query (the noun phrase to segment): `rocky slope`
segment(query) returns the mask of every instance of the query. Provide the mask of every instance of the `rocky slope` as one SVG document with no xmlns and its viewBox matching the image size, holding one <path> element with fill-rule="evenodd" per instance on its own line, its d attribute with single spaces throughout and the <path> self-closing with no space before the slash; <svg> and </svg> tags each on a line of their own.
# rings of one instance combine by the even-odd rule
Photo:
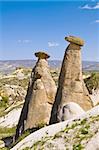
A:
<svg viewBox="0 0 99 150">
<path fill-rule="evenodd" d="M 1 73 L 2 75 L 0 77 L 0 116 L 2 115 L 2 111 L 3 111 L 7 108 L 13 104 L 17 105 L 16 104 L 20 101 L 23 102 L 26 94 L 26 92 L 28 85 L 29 79 L 31 71 L 31 69 L 27 68 L 20 68 L 22 67 L 18 68 L 13 72 L 9 74 L 4 75 Z M 93 86 L 95 90 L 97 87 L 99 90 L 99 73 L 94 72 L 94 74 L 90 72 L 85 72 L 84 74 L 83 72 L 83 77 L 85 81 L 87 87 L 91 95 L 93 94 L 94 98 L 95 97 L 97 97 L 97 92 L 95 92 L 96 93 L 95 96 L 94 95 L 94 94 L 93 92 L 92 94 L 92 90 Z M 51 68 L 50 71 L 53 78 L 57 86 L 58 83 L 58 80 L 60 69 L 58 68 L 55 69 Z M 95 101 L 95 106 L 97 102 L 97 100 L 93 100 Z M 1 108 L 2 106 L 2 110 Z"/>
<path fill-rule="evenodd" d="M 17 68 L 15 71 L 10 74 L 2 75 L 0 77 L 0 117 L 0 139 L 15 135 L 15 128 L 17 124 L 21 110 L 22 107 L 24 102 L 24 97 L 25 97 L 29 79 L 30 75 L 31 69 L 23 68 Z M 99 73 L 94 73 L 94 77 L 93 74 L 89 72 L 85 72 L 84 75 L 85 81 L 87 86 L 90 91 L 92 91 L 93 87 L 95 87 L 94 88 L 93 92 L 89 93 L 91 94 L 94 105 L 94 106 L 98 104 L 99 100 Z M 60 69 L 53 69 L 52 67 L 51 72 L 51 74 L 57 86 L 58 75 L 59 76 Z M 51 129 L 53 133 L 53 136 L 56 132 L 57 132 L 61 131 L 63 128 L 61 130 L 61 124 L 57 126 L 59 127 L 57 129 L 56 126 L 53 125 L 52 129 Z M 93 142 L 96 137 L 98 137 L 98 133 L 89 140 Z M 1 146 L 5 145 L 4 144 L 3 141 L 0 142 L 2 143 Z M 33 146 L 33 143 L 37 142 L 35 141 L 29 146 Z M 64 124 L 64 129 L 66 124 L 63 122 L 61 123 Z M 44 129 L 46 128 L 42 129 L 42 136 L 43 134 L 43 130 L 46 130 Z M 33 133 L 35 137 L 36 137 L 35 133 Z M 35 132 L 38 133 L 39 131 Z M 40 140 L 42 140 L 41 139 L 37 139 Z M 35 147 L 31 148 L 34 149 L 34 148 Z M 45 133 L 44 134 L 46 137 Z M 38 134 L 37 137 L 38 138 Z M 53 129 L 54 127 L 54 130 Z M 28 148 L 28 145 L 27 146 Z"/>
<path fill-rule="evenodd" d="M 24 139 L 11 149 L 12 150 L 21 150 L 25 149 L 32 150 L 43 150 L 41 149 L 48 150 L 80 150 L 84 149 L 87 150 L 91 150 L 89 149 L 95 150 L 99 149 L 99 141 L 98 143 L 99 137 L 99 106 L 94 107 L 94 108 L 80 116 L 72 119 L 73 120 L 68 120 L 63 122 L 51 125 L 52 126 L 45 127 L 31 134 Z"/>
<path fill-rule="evenodd" d="M 21 113 L 22 108 L 16 108 L 14 109 L 4 116 L 0 117 L 0 127 L 3 127 L 1 128 L 5 127 L 10 128 L 15 127 L 18 123 L 19 118 Z"/>
</svg>

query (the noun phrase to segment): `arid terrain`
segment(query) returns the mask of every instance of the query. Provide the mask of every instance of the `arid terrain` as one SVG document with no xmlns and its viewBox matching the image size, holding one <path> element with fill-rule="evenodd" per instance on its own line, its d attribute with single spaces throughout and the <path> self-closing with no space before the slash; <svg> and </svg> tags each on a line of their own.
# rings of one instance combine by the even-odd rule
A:
<svg viewBox="0 0 99 150">
<path fill-rule="evenodd" d="M 16 68 L 10 69 L 7 68 L 6 71 L 1 68 L 0 77 L 0 146 L 2 150 L 7 149 L 8 149 L 9 146 L 12 141 L 13 137 L 15 134 L 16 128 L 22 108 L 25 98 L 27 91 L 28 84 L 32 68 L 28 66 L 29 67 L 24 66 L 26 67 L 20 65 L 20 68 L 18 65 Z M 78 148 L 80 150 L 85 145 L 86 145 L 87 140 L 86 142 L 85 140 L 83 145 L 81 145 L 82 143 L 78 141 L 84 141 L 80 139 L 90 138 L 96 134 L 96 130 L 98 130 L 99 118 L 99 114 L 96 113 L 96 115 L 94 114 L 91 118 L 90 116 L 87 122 L 86 117 L 85 118 L 85 124 L 84 126 L 86 126 L 84 131 L 81 130 L 83 130 L 83 120 L 74 122 L 76 125 L 73 123 L 66 128 L 66 132 L 62 130 L 61 132 L 61 130 L 54 135 L 47 138 L 46 137 L 43 139 L 38 141 L 38 145 L 37 143 L 31 144 L 33 145 L 31 149 L 35 149 L 39 150 L 41 147 L 47 149 L 50 142 L 50 146 L 53 147 L 53 142 L 54 144 L 54 148 L 52 149 L 57 149 L 58 145 L 58 150 L 59 148 L 58 144 L 56 147 L 56 142 L 61 141 L 61 145 L 63 149 L 64 150 L 64 140 L 68 141 L 70 136 L 75 132 L 77 133 L 71 138 L 75 139 L 71 144 L 75 150 Z M 99 101 L 99 72 L 95 70 L 86 71 L 84 68 L 83 73 L 83 78 L 85 82 L 91 97 L 92 97 L 94 106 L 98 105 Z M 60 66 L 55 64 L 55 61 L 51 67 L 50 65 L 50 70 L 52 77 L 54 80 L 57 86 L 58 79 L 60 71 Z M 23 139 L 31 133 L 33 131 L 27 131 L 17 140 L 16 144 L 17 143 Z M 96 127 L 96 129 L 93 129 L 93 123 Z M 79 134 L 78 136 L 79 132 L 85 132 L 80 135 Z M 67 144 L 67 146 L 70 150 L 70 145 Z M 78 145 L 75 145 L 75 141 L 77 141 Z M 42 123 L 39 128 L 43 127 Z M 85 135 L 88 133 L 91 132 L 89 135 Z M 97 106 L 97 110 L 99 109 Z M 62 63 L 57 63 L 60 64 Z M 98 63 L 97 66 L 99 65 Z M 72 126 L 72 131 L 71 129 Z M 76 137 L 79 136 L 81 137 Z M 46 140 L 46 145 L 45 143 Z"/>
<path fill-rule="evenodd" d="M 99 0 L 0 0 L 0 150 L 99 150 L 99 34 Z"/>
</svg>

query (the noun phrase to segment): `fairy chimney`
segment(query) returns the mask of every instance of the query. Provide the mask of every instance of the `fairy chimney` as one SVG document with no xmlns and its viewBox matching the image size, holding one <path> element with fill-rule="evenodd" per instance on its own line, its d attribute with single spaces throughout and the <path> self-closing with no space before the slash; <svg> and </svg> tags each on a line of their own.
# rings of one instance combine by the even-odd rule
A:
<svg viewBox="0 0 99 150">
<path fill-rule="evenodd" d="M 81 52 L 81 46 L 85 45 L 84 44 L 84 42 L 82 39 L 72 36 L 68 36 L 70 37 L 65 37 L 65 40 L 69 42 L 71 42 L 70 43 L 67 48 L 65 52 L 64 58 L 62 64 L 61 70 L 58 83 L 58 87 L 56 95 L 51 114 L 50 123 L 51 124 L 58 122 L 59 122 L 60 114 L 61 110 L 64 106 L 65 105 L 70 102 L 74 102 L 78 104 L 86 111 L 92 108 L 92 103 L 88 92 L 83 80 L 82 73 L 82 69 Z"/>
<path fill-rule="evenodd" d="M 16 133 L 15 139 L 17 139 L 24 131 L 28 129 L 32 129 L 37 127 L 41 125 L 42 124 L 48 124 L 49 122 L 52 106 L 54 102 L 55 98 L 56 90 L 56 86 L 54 81 L 51 76 L 47 60 L 50 56 L 47 54 L 43 52 L 39 52 L 35 53 L 35 56 L 38 57 L 38 60 L 35 66 L 32 71 L 29 84 L 28 87 L 27 94 L 25 100 L 25 101 L 21 114 L 17 128 Z"/>
</svg>

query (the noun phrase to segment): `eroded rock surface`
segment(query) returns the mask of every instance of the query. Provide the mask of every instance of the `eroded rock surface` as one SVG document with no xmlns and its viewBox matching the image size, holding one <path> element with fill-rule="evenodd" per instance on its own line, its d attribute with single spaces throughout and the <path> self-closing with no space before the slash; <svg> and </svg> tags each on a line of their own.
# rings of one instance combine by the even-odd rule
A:
<svg viewBox="0 0 99 150">
<path fill-rule="evenodd" d="M 54 81 L 51 76 L 47 60 L 46 59 L 50 57 L 45 53 L 41 52 L 39 52 L 35 54 L 38 59 L 38 60 L 35 66 L 32 71 L 28 88 L 27 94 L 25 100 L 25 101 L 21 114 L 19 122 L 17 127 L 16 134 L 16 140 L 18 136 L 22 134 L 23 131 L 29 129 L 37 127 L 41 125 L 42 124 L 48 124 L 50 117 L 52 105 L 54 103 L 56 90 L 56 86 Z"/>
<path fill-rule="evenodd" d="M 91 98 L 94 106 L 99 105 L 99 89 L 94 90 L 93 88 L 92 93 L 92 95 L 90 95 Z"/>
<path fill-rule="evenodd" d="M 78 117 L 75 117 L 72 119 L 48 126 L 41 129 L 31 134 L 25 138 L 11 149 L 12 150 L 22 150 L 26 148 L 31 150 L 35 149 L 37 150 L 41 149 L 48 150 L 64 150 L 68 149 L 71 150 L 75 149 L 88 150 L 98 150 L 99 148 L 99 110 L 99 106 L 96 106 L 89 111 Z"/>
<path fill-rule="evenodd" d="M 91 109 L 92 107 L 92 103 L 88 92 L 83 80 L 82 74 L 82 70 L 81 53 L 81 46 L 85 43 L 79 38 L 78 38 L 70 36 L 71 37 L 66 37 L 65 39 L 70 42 L 70 43 L 67 48 L 65 52 L 64 58 L 62 64 L 61 70 L 58 83 L 58 87 L 56 96 L 52 111 L 50 122 L 50 124 L 58 122 L 58 118 L 60 118 L 60 112 L 63 106 L 70 102 L 74 102 L 80 105 L 85 111 Z"/>
<path fill-rule="evenodd" d="M 59 121 L 63 121 L 71 119 L 74 117 L 80 116 L 81 115 L 85 113 L 85 111 L 77 104 L 73 102 L 70 102 L 68 103 L 62 107 L 61 111 L 60 112 L 59 118 L 58 119 Z"/>
</svg>

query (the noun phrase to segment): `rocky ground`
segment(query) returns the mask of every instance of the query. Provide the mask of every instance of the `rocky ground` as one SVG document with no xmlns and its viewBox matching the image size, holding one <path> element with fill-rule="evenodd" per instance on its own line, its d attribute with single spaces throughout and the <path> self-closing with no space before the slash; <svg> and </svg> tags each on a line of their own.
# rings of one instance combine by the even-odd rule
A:
<svg viewBox="0 0 99 150">
<path fill-rule="evenodd" d="M 4 147 L 5 144 L 4 143 L 2 140 L 2 138 L 7 138 L 14 135 L 15 133 L 16 127 L 24 101 L 28 85 L 31 69 L 23 68 L 17 68 L 16 70 L 9 74 L 2 74 L 2 71 L 0 74 L 0 139 L 1 139 L 0 143 L 0 147 Z M 85 72 L 84 74 L 83 72 L 85 83 L 86 81 L 86 85 L 90 93 L 91 97 L 93 101 L 94 106 L 99 104 L 99 73 L 97 72 L 92 73 L 90 72 Z M 60 136 L 59 140 L 57 141 L 55 137 L 52 141 L 50 136 L 48 141 L 45 137 L 45 139 L 43 139 L 41 143 L 39 142 L 37 143 L 39 143 L 37 148 L 41 147 L 42 142 L 45 143 L 45 141 L 47 141 L 45 145 L 44 143 L 42 146 L 43 146 L 47 149 L 48 144 L 50 141 L 51 140 L 51 145 L 55 144 L 55 140 L 56 142 L 61 141 L 61 145 L 65 141 L 60 139 L 65 139 L 65 135 L 66 136 L 68 141 L 70 141 L 69 138 L 70 136 L 74 134 L 75 135 L 71 138 L 75 139 L 74 142 L 73 144 L 72 142 L 72 147 L 75 143 L 75 140 L 78 140 L 79 142 L 79 138 L 77 138 L 75 136 L 81 132 L 82 131 L 80 131 L 83 126 L 81 127 L 80 128 L 79 121 L 77 121 L 77 134 L 74 128 L 72 132 L 70 129 L 70 135 L 62 132 L 62 137 Z M 97 125 L 97 120 L 99 120 L 99 116 L 97 115 L 94 121 L 94 123 L 92 123 L 92 127 L 88 127 L 88 129 L 93 135 L 91 138 L 92 142 L 94 141 L 95 137 L 97 137 L 99 136 L 98 132 L 97 134 L 95 133 L 97 128 L 99 128 Z M 50 69 L 51 73 L 52 76 L 55 81 L 56 85 L 58 84 L 58 78 L 60 70 L 58 69 Z M 85 123 L 85 125 L 90 124 L 90 121 L 91 123 L 93 119 L 89 117 L 89 118 Z M 86 146 L 84 144 L 80 143 L 80 145 L 78 145 L 78 147 L 83 146 L 81 147 Z M 92 129 L 93 127 L 93 125 L 97 126 L 95 130 Z M 32 145 L 32 149 L 34 149 L 34 145 Z M 79 137 L 82 138 L 83 138 L 83 134 L 82 137 Z M 75 146 L 74 147 L 76 150 Z"/>
<path fill-rule="evenodd" d="M 76 117 L 71 120 L 69 120 L 43 128 L 31 134 L 25 138 L 14 147 L 10 150 L 44 150 L 84 150 L 82 149 L 91 150 L 89 149 L 95 150 L 99 149 L 99 141 L 98 143 L 99 137 L 99 106 L 96 106 L 91 110 L 78 117 Z"/>
<path fill-rule="evenodd" d="M 19 68 L 18 69 L 14 71 L 14 72 L 10 74 L 4 75 L 1 77 L 0 78 L 0 116 L 2 116 L 9 107 L 12 107 L 12 109 L 15 105 L 15 108 L 17 104 L 24 102 L 25 97 L 28 84 L 30 75 L 31 69 Z"/>
<path fill-rule="evenodd" d="M 10 128 L 15 127 L 18 123 L 18 122 L 22 108 L 22 106 L 18 107 L 15 108 L 4 116 L 0 117 L 0 127 L 3 127 L 1 128 L 5 127 Z M 15 117 L 16 116 L 18 117 Z"/>
</svg>

